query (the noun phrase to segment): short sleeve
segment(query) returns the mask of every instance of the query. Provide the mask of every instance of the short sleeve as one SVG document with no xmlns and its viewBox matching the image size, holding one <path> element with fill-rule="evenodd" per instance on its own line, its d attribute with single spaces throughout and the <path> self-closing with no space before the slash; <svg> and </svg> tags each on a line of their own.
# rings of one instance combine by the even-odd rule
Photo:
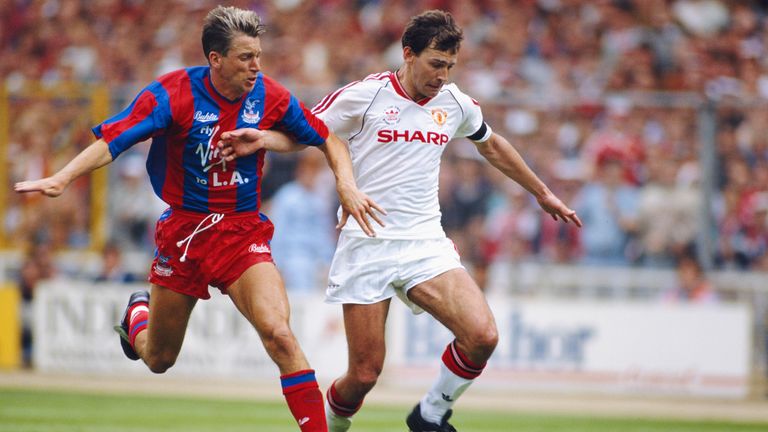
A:
<svg viewBox="0 0 768 432">
<path fill-rule="evenodd" d="M 466 137 L 477 142 L 483 142 L 490 138 L 492 131 L 490 127 L 484 122 L 482 111 L 479 102 L 465 94 L 459 92 L 457 99 L 461 105 L 464 117 L 454 137 Z"/>
<path fill-rule="evenodd" d="M 306 145 L 311 145 L 316 146 L 324 144 L 329 134 L 328 128 L 324 122 L 318 118 L 297 99 L 291 94 L 286 112 L 279 124 L 284 127 L 285 130 L 293 135 L 298 143 Z"/>
<path fill-rule="evenodd" d="M 325 143 L 329 133 L 327 126 L 307 109 L 304 104 L 300 101 L 278 82 L 263 74 L 265 97 L 264 117 L 259 128 L 268 129 L 275 127 L 292 135 L 299 144 L 317 146 Z"/>
<path fill-rule="evenodd" d="M 336 135 L 348 141 L 352 135 L 359 132 L 366 107 L 371 103 L 372 97 L 365 83 L 360 81 L 356 81 L 331 93 L 322 99 L 311 111 L 324 122 Z"/>
<path fill-rule="evenodd" d="M 130 105 L 121 112 L 92 128 L 94 135 L 105 140 L 108 144 L 113 159 L 126 150 L 137 143 L 143 141 L 164 131 L 172 124 L 172 118 L 168 94 L 163 86 L 158 82 L 154 82 L 139 93 Z"/>
</svg>

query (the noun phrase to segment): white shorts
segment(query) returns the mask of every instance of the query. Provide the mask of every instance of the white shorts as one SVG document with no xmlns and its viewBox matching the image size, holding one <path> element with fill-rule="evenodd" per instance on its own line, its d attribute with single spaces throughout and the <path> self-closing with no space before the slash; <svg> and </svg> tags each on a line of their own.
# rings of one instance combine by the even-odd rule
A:
<svg viewBox="0 0 768 432">
<path fill-rule="evenodd" d="M 342 232 L 340 236 L 335 254 L 329 272 L 329 281 L 326 292 L 326 303 L 337 304 L 371 304 L 380 302 L 396 295 L 416 314 L 423 311 L 406 297 L 407 291 L 416 285 L 431 279 L 450 270 L 463 267 L 458 253 L 452 241 L 447 238 L 420 240 L 393 240 L 347 236 Z"/>
</svg>

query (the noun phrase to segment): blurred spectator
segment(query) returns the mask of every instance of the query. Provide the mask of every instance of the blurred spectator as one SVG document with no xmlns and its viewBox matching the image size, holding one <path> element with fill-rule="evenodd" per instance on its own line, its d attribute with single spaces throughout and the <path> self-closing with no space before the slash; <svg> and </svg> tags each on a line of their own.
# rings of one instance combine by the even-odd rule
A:
<svg viewBox="0 0 768 432">
<path fill-rule="evenodd" d="M 110 185 L 109 198 L 109 210 L 112 216 L 109 220 L 111 227 L 109 231 L 116 246 L 128 250 L 141 250 L 149 252 L 153 250 L 154 244 L 154 226 L 159 216 L 167 206 L 157 197 L 148 183 L 145 167 L 145 156 L 136 153 L 127 154 L 115 162 L 118 174 L 118 179 Z"/>
<path fill-rule="evenodd" d="M 298 155 L 294 153 L 286 153 L 268 152 L 264 166 L 264 178 L 261 193 L 265 202 L 271 200 L 279 189 L 286 184 L 293 180 L 296 170 Z"/>
<path fill-rule="evenodd" d="M 741 215 L 741 222 L 737 231 L 733 232 L 728 240 L 735 256 L 736 263 L 743 268 L 750 268 L 760 260 L 768 251 L 768 191 L 763 191 L 757 193 L 751 194 L 746 203 Z"/>
<path fill-rule="evenodd" d="M 441 185 L 442 192 L 439 196 L 442 215 L 442 224 L 447 236 L 452 240 L 460 254 L 462 262 L 480 287 L 484 286 L 488 259 L 487 252 L 482 249 L 479 239 L 483 238 L 484 227 L 490 199 L 493 189 L 484 169 L 484 160 L 472 143 L 466 140 L 452 142 L 456 147 L 450 163 L 440 169 L 441 171 L 452 170 L 450 183 Z"/>
<path fill-rule="evenodd" d="M 296 179 L 282 186 L 273 197 L 266 213 L 276 226 L 271 245 L 273 258 L 284 279 L 287 291 L 293 293 L 316 293 L 323 292 L 326 282 L 327 272 L 335 246 L 335 224 L 333 218 L 334 182 L 322 153 L 314 149 L 307 149 L 299 153 L 295 175 Z"/>
<path fill-rule="evenodd" d="M 587 264 L 623 265 L 631 263 L 635 257 L 629 247 L 631 236 L 636 230 L 637 220 L 638 190 L 626 180 L 622 156 L 607 148 L 597 156 L 596 169 L 591 180 L 584 184 L 574 205 L 584 225 L 582 231 L 583 262 Z"/>
<path fill-rule="evenodd" d="M 453 184 L 448 185 L 445 197 L 446 201 L 441 203 L 442 213 L 442 223 L 446 231 L 451 232 L 463 231 L 474 219 L 481 219 L 486 217 L 488 202 L 492 192 L 492 187 L 484 171 L 484 160 L 472 143 L 465 140 L 454 142 L 457 147 L 451 166 L 455 173 Z"/>
<path fill-rule="evenodd" d="M 668 192 L 687 201 L 699 191 L 690 179 L 710 173 L 699 173 L 698 104 L 691 93 L 720 103 L 717 124 L 717 265 L 732 268 L 755 268 L 761 246 L 755 216 L 748 207 L 752 194 L 768 190 L 768 110 L 764 109 L 768 94 L 768 3 L 763 1 L 669 0 L 478 2 L 418 0 L 410 1 L 270 1 L 232 0 L 229 4 L 258 10 L 269 27 L 263 60 L 264 71 L 296 91 L 298 97 L 310 102 L 355 78 L 392 67 L 400 62 L 400 23 L 418 11 L 436 7 L 450 10 L 466 31 L 462 50 L 451 77 L 483 103 L 485 119 L 502 134 L 521 138 L 515 144 L 540 173 L 564 161 L 581 160 L 588 170 L 585 179 L 592 179 L 599 155 L 608 148 L 618 154 L 626 180 L 637 188 L 638 248 L 629 254 L 645 265 L 667 265 L 698 224 L 675 222 L 690 217 L 658 211 Z M 8 183 L 53 172 L 91 139 L 81 133 L 89 119 L 84 105 L 92 103 L 86 85 L 106 84 L 114 105 L 125 105 L 138 88 L 164 71 L 205 63 L 198 41 L 186 37 L 185 24 L 201 21 L 205 11 L 218 3 L 212 0 L 155 2 L 107 0 L 0 1 L 0 77 L 8 90 L 11 115 L 6 146 Z M 482 268 L 488 260 L 503 260 L 507 252 L 494 252 L 493 247 L 513 248 L 503 229 L 487 219 L 489 198 L 507 193 L 472 166 L 471 158 L 461 158 L 444 165 L 440 194 L 446 225 L 468 265 Z M 90 244 L 89 182 L 85 178 L 68 201 L 44 204 L 32 197 L 6 197 L 3 227 L 6 239 L 46 238 L 54 248 L 84 248 Z M 143 195 L 134 195 L 132 173 L 144 168 L 130 161 L 110 179 L 110 221 L 122 221 L 110 231 L 124 250 L 147 250 L 158 212 L 146 184 L 135 187 Z M 516 238 L 520 258 L 574 263 L 587 244 L 578 245 L 578 235 L 543 218 L 531 234 Z M 296 158 L 269 154 L 263 192 L 265 201 L 294 177 Z M 611 231 L 600 225 L 610 243 L 627 243 L 628 226 Z M 677 175 L 674 187 L 667 176 L 660 181 L 658 164 Z M 663 91 L 690 92 L 673 97 Z M 670 160 L 660 165 L 651 157 Z M 665 199 L 676 208 L 677 198 Z"/>
<path fill-rule="evenodd" d="M 700 264 L 692 254 L 688 253 L 682 253 L 677 260 L 676 266 L 677 276 L 677 286 L 664 293 L 664 300 L 670 302 L 695 303 L 713 303 L 718 301 L 718 297 L 711 282 L 708 279 Z"/>
<path fill-rule="evenodd" d="M 24 261 L 19 272 L 19 288 L 21 292 L 21 333 L 22 365 L 29 368 L 32 364 L 32 358 L 33 338 L 32 331 L 33 323 L 32 308 L 35 288 L 41 277 L 41 271 L 38 267 L 35 261 L 28 256 Z"/>
<path fill-rule="evenodd" d="M 631 102 L 623 98 L 614 98 L 607 101 L 606 111 L 603 116 L 598 117 L 597 121 L 598 127 L 586 138 L 581 157 L 589 174 L 597 169 L 596 165 L 600 163 L 600 158 L 605 158 L 609 153 L 611 158 L 618 160 L 621 164 L 626 181 L 636 186 L 641 183 L 645 148 L 640 131 L 633 130 L 632 126 L 638 124 L 637 119 L 631 116 Z"/>
<path fill-rule="evenodd" d="M 637 232 L 642 264 L 654 267 L 673 267 L 676 257 L 695 240 L 698 227 L 699 198 L 700 192 L 688 185 L 680 184 L 676 181 L 678 165 L 675 160 L 664 154 L 662 150 L 658 150 L 649 157 L 647 164 L 648 181 L 639 191 L 638 201 Z"/>
<path fill-rule="evenodd" d="M 126 270 L 123 265 L 122 253 L 119 247 L 113 242 L 108 242 L 102 250 L 101 257 L 101 269 L 98 275 L 94 278 L 94 282 L 104 282 L 127 283 L 137 282 L 141 280 L 138 276 Z"/>
<path fill-rule="evenodd" d="M 583 254 L 582 245 L 583 228 L 580 228 L 573 224 L 564 224 L 554 220 L 547 214 L 538 214 L 541 222 L 537 245 L 538 255 L 542 261 L 556 263 L 576 263 Z M 582 167 L 566 163 L 560 163 L 552 165 L 557 172 L 557 176 L 550 184 L 554 193 L 566 202 L 577 203 L 577 195 L 583 184 L 583 171 Z"/>
<path fill-rule="evenodd" d="M 534 251 L 536 238 L 540 228 L 540 220 L 539 208 L 529 193 L 516 183 L 507 179 L 502 186 L 502 193 L 495 197 L 496 203 L 485 222 L 484 231 L 485 247 L 488 261 L 492 263 L 498 261 L 515 262 L 531 255 Z"/>
<path fill-rule="evenodd" d="M 56 272 L 53 262 L 52 252 L 49 243 L 42 241 L 34 241 L 33 245 L 26 255 L 19 270 L 18 277 L 18 285 L 21 295 L 21 333 L 22 363 L 23 367 L 32 367 L 34 337 L 33 330 L 34 315 L 33 302 L 37 286 L 40 281 L 54 277 Z"/>
</svg>

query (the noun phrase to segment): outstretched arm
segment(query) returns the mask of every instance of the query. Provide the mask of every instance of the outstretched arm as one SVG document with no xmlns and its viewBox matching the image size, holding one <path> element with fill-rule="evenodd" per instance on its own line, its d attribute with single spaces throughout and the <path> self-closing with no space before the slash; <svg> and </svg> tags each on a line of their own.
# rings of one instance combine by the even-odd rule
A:
<svg viewBox="0 0 768 432">
<path fill-rule="evenodd" d="M 382 214 L 387 214 L 378 204 L 358 189 L 354 178 L 351 160 L 346 144 L 334 134 L 330 133 L 324 144 L 317 147 L 324 153 L 329 165 L 335 176 L 337 191 L 342 209 L 342 217 L 336 229 L 344 226 L 350 215 L 356 220 L 365 233 L 373 238 L 375 234 L 368 217 L 373 218 L 379 225 L 384 226 L 376 211 Z M 252 128 L 245 128 L 222 133 L 218 146 L 224 159 L 230 162 L 238 157 L 250 155 L 261 149 L 279 152 L 290 152 L 303 150 L 308 147 L 294 142 L 291 136 L 284 133 L 271 130 L 260 130 Z"/>
<path fill-rule="evenodd" d="M 113 160 L 107 144 L 103 139 L 98 139 L 80 153 L 63 168 L 52 176 L 36 180 L 30 180 L 19 182 L 14 185 L 14 190 L 21 193 L 28 192 L 40 192 L 45 195 L 51 197 L 55 197 L 61 195 L 67 186 L 77 178 L 111 162 Z"/>
<path fill-rule="evenodd" d="M 381 227 L 385 225 L 376 213 L 386 214 L 385 210 L 369 197 L 358 189 L 354 177 L 351 159 L 346 144 L 333 133 L 329 133 L 327 140 L 319 148 L 325 155 L 329 165 L 335 176 L 337 191 L 342 209 L 342 217 L 336 228 L 339 229 L 345 225 L 347 220 L 350 215 L 356 220 L 363 231 L 370 237 L 375 237 L 375 232 L 370 223 L 368 216 L 374 219 Z"/>
<path fill-rule="evenodd" d="M 581 228 L 582 223 L 574 210 L 570 209 L 558 198 L 548 188 L 530 168 L 525 162 L 517 150 L 504 138 L 494 132 L 489 139 L 483 142 L 474 142 L 480 153 L 495 167 L 535 196 L 540 206 L 556 220 L 559 218 L 566 222 L 572 221 Z"/>
<path fill-rule="evenodd" d="M 233 161 L 235 158 L 250 155 L 261 149 L 283 153 L 301 151 L 309 146 L 296 143 L 289 135 L 278 131 L 270 130 L 261 130 L 254 128 L 242 128 L 234 130 L 223 132 L 217 145 L 220 150 L 222 158 L 229 162 Z"/>
</svg>

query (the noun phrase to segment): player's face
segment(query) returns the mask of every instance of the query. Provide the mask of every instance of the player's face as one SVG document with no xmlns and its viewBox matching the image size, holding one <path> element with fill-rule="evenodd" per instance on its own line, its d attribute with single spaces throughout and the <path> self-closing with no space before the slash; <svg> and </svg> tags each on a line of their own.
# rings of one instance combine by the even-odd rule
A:
<svg viewBox="0 0 768 432">
<path fill-rule="evenodd" d="M 448 80 L 449 72 L 456 63 L 458 53 L 453 53 L 449 51 L 440 51 L 432 48 L 428 48 L 422 51 L 419 55 L 415 55 L 407 46 L 405 49 L 405 60 L 409 67 L 410 73 L 410 81 L 416 94 L 411 96 L 417 100 L 426 97 L 435 97 L 443 86 Z"/>
<path fill-rule="evenodd" d="M 260 57 L 262 52 L 259 38 L 240 34 L 233 39 L 226 56 L 212 51 L 210 56 L 212 79 L 217 90 L 229 99 L 235 99 L 251 91 L 255 85 L 257 74 L 260 69 Z"/>
</svg>

